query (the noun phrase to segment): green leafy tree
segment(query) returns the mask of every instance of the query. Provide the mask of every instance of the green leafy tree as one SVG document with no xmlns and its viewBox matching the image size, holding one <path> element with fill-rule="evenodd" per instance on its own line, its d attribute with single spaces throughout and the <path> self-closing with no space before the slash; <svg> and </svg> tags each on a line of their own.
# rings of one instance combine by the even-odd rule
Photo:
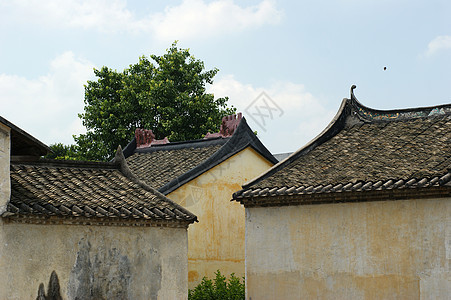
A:
<svg viewBox="0 0 451 300">
<path fill-rule="evenodd" d="M 53 152 L 46 155 L 45 158 L 50 159 L 69 160 L 73 160 L 80 159 L 78 153 L 76 145 L 65 145 L 61 143 L 57 143 L 49 145 L 49 147 Z"/>
<path fill-rule="evenodd" d="M 125 146 L 133 137 L 136 128 L 152 129 L 157 139 L 168 137 L 170 141 L 175 141 L 195 139 L 203 137 L 208 131 L 213 132 L 218 131 L 222 116 L 234 113 L 236 109 L 227 107 L 228 97 L 215 99 L 213 94 L 206 93 L 206 84 L 211 84 L 219 69 L 205 70 L 203 61 L 194 58 L 187 49 L 179 49 L 175 41 L 163 56 L 150 55 L 151 61 L 144 56 L 140 57 L 138 63 L 133 65 L 121 72 L 104 67 L 99 70 L 93 69 L 98 80 L 89 82 L 85 86 L 84 113 L 78 115 L 87 129 L 87 133 L 74 137 L 80 154 L 87 160 L 107 160 L 112 157 L 118 145 Z"/>
<path fill-rule="evenodd" d="M 203 278 L 201 283 L 192 290 L 189 290 L 188 297 L 189 300 L 238 300 L 245 299 L 245 289 L 244 278 L 243 282 L 237 277 L 232 273 L 230 277 L 228 283 L 226 277 L 221 274 L 219 270 L 214 274 L 216 275 L 214 281 L 205 277 Z"/>
</svg>

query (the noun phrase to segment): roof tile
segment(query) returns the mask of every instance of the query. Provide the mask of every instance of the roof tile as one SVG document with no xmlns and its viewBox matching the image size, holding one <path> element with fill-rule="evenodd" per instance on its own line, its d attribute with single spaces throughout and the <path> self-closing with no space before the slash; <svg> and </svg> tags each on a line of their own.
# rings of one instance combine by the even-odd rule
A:
<svg viewBox="0 0 451 300">
<path fill-rule="evenodd" d="M 159 188 L 163 186 L 167 183 L 192 169 L 207 159 L 221 147 L 221 145 L 213 145 L 200 148 L 185 148 L 181 149 L 157 151 L 146 153 L 135 153 L 127 158 L 127 162 L 132 172 L 139 178 L 149 185 Z"/>
<path fill-rule="evenodd" d="M 232 136 L 224 138 L 219 137 L 200 140 L 177 142 L 137 149 L 135 139 L 130 142 L 124 150 L 124 155 L 127 156 L 127 161 L 131 171 L 141 180 L 147 184 L 156 188 L 164 194 L 168 194 L 232 156 L 246 148 L 250 147 L 261 155 L 270 162 L 274 164 L 278 161 L 259 140 L 247 124 L 245 118 L 242 118 L 234 131 Z"/>
<path fill-rule="evenodd" d="M 8 215 L 31 215 L 68 217 L 107 218 L 119 218 L 159 220 L 185 221 L 194 222 L 196 217 L 155 190 L 150 190 L 127 177 L 116 167 L 111 164 L 105 169 L 101 163 L 97 166 L 71 163 L 68 166 L 66 162 L 46 160 L 30 163 L 11 162 L 11 199 L 8 205 Z M 152 210 L 158 212 L 152 214 Z"/>
<path fill-rule="evenodd" d="M 234 199 L 252 198 L 272 196 L 263 191 L 284 188 L 284 192 L 277 195 L 296 195 L 312 193 L 330 193 L 346 191 L 353 192 L 393 189 L 418 188 L 449 185 L 451 178 L 451 104 L 437 107 L 392 111 L 379 111 L 367 108 L 360 104 L 352 93 L 351 98 L 344 101 L 336 118 L 320 136 L 252 182 L 244 186 L 242 190 L 234 194 Z"/>
</svg>

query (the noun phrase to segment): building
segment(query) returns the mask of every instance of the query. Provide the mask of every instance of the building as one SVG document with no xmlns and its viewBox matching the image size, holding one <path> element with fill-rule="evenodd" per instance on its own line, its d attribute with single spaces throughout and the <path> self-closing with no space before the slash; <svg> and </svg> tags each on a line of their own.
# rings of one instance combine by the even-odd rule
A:
<svg viewBox="0 0 451 300">
<path fill-rule="evenodd" d="M 344 99 L 338 113 L 326 129 L 309 143 L 234 194 L 233 199 L 245 205 L 246 213 L 246 277 L 247 299 L 448 299 L 451 292 L 451 105 L 410 109 L 384 111 L 368 108 L 357 102 L 352 87 L 350 99 Z"/>
<path fill-rule="evenodd" d="M 194 213 L 200 221 L 189 228 L 189 240 L 188 269 L 189 287 L 193 288 L 206 276 L 212 278 L 217 270 L 226 275 L 234 273 L 239 277 L 244 275 L 244 243 L 245 235 L 244 208 L 238 203 L 230 201 L 231 194 L 245 183 L 273 166 L 277 161 L 259 140 L 247 124 L 241 114 L 223 118 L 220 133 L 208 134 L 205 139 L 172 143 L 167 140 L 155 141 L 151 131 L 137 130 L 135 138 L 123 151 L 132 172 L 143 181 Z"/>
<path fill-rule="evenodd" d="M 0 269 L 0 299 L 186 299 L 188 286 L 187 245 L 187 227 L 196 220 L 196 216 L 139 180 L 131 174 L 120 149 L 112 163 L 44 160 L 39 157 L 50 151 L 48 147 L 7 120 L 0 118 Z"/>
</svg>

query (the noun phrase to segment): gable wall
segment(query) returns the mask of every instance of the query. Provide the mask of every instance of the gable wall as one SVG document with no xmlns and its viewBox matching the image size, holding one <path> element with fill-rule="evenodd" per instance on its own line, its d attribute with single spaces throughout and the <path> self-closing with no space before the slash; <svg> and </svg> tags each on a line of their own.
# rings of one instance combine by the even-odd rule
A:
<svg viewBox="0 0 451 300">
<path fill-rule="evenodd" d="M 187 230 L 183 228 L 133 227 L 78 225 L 49 225 L 10 223 L 5 223 L 5 219 L 0 218 L 0 299 L 37 299 L 39 284 L 44 284 L 46 293 L 51 273 L 55 271 L 59 280 L 62 299 L 187 299 Z"/>
<path fill-rule="evenodd" d="M 239 190 L 243 184 L 270 168 L 273 165 L 252 149 L 248 147 L 230 158 L 169 194 L 168 197 L 197 215 L 199 222 L 191 225 L 188 230 L 189 245 L 188 250 L 189 287 L 194 288 L 205 277 L 214 278 L 214 272 L 220 270 L 222 274 L 229 276 L 232 272 L 239 277 L 244 276 L 244 246 L 245 230 L 244 207 L 235 201 L 231 202 L 233 192 Z"/>
<path fill-rule="evenodd" d="M 6 205 L 9 200 L 10 196 L 10 135 L 10 128 L 0 123 L 0 214 L 6 210 Z"/>
<path fill-rule="evenodd" d="M 446 299 L 451 293 L 451 198 L 353 203 L 258 208 L 246 208 L 246 277 L 247 299 Z"/>
</svg>

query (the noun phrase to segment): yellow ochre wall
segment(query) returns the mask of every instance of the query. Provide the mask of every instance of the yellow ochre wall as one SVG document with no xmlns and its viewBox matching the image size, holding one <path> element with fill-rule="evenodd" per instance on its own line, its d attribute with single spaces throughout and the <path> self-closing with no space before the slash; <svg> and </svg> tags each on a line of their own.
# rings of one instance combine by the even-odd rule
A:
<svg viewBox="0 0 451 300">
<path fill-rule="evenodd" d="M 294 206 L 263 208 L 246 208 L 246 277 L 247 299 L 450 299 L 451 291 L 451 198 L 412 200 Z"/>
<path fill-rule="evenodd" d="M 244 276 L 245 240 L 245 222 L 244 207 L 235 201 L 231 202 L 232 194 L 240 189 L 243 184 L 270 168 L 272 164 L 265 159 L 254 150 L 248 147 L 206 172 L 166 196 L 186 208 L 198 217 L 199 223 L 192 224 L 188 230 L 188 274 L 189 288 L 193 288 L 200 283 L 204 275 L 213 279 L 215 271 L 220 270 L 222 274 L 229 276 L 232 272 L 239 277 Z"/>
</svg>

